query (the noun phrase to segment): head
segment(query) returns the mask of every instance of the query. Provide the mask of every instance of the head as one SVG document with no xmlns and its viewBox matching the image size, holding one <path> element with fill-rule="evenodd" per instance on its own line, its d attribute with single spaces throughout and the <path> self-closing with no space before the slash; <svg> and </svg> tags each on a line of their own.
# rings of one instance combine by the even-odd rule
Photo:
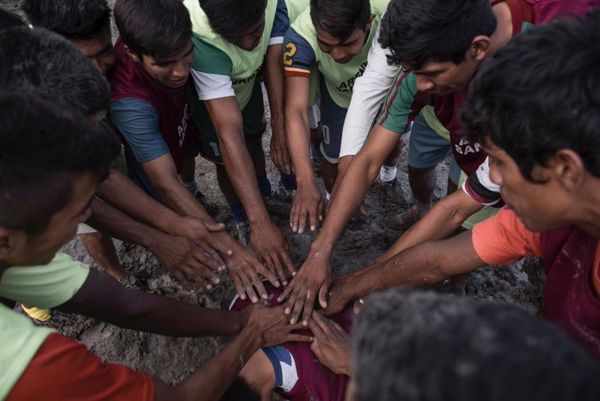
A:
<svg viewBox="0 0 600 401">
<path fill-rule="evenodd" d="M 107 81 L 93 64 L 71 43 L 58 35 L 43 29 L 22 27 L 9 29 L 0 32 L 0 87 L 4 90 L 34 90 L 47 96 L 62 100 L 76 108 L 85 115 L 94 115 L 104 108 L 108 103 L 110 96 L 110 87 Z"/>
<path fill-rule="evenodd" d="M 600 177 L 600 157 L 597 151 L 600 146 L 600 36 L 600 12 L 583 19 L 567 20 L 544 25 L 520 35 L 486 62 L 471 87 L 468 104 L 463 116 L 465 127 L 472 138 L 481 142 L 490 157 L 490 178 L 500 186 L 505 202 L 512 207 L 528 228 L 534 231 L 544 231 L 561 226 L 580 223 L 586 220 L 580 215 Z"/>
<path fill-rule="evenodd" d="M 178 88 L 186 84 L 193 61 L 192 27 L 189 13 L 181 0 L 117 0 L 114 10 L 115 20 L 127 52 L 134 62 L 138 63 L 151 77 L 167 87 Z"/>
<path fill-rule="evenodd" d="M 317 38 L 320 49 L 331 56 L 337 63 L 347 63 L 362 50 L 368 37 L 374 16 L 371 12 L 369 0 L 311 0 L 311 17 L 317 33 Z"/>
<path fill-rule="evenodd" d="M 381 22 L 380 42 L 382 47 L 390 49 L 391 54 L 388 58 L 389 63 L 400 66 L 415 73 L 418 90 L 438 95 L 448 94 L 460 90 L 468 85 L 481 63 L 490 52 L 490 38 L 496 29 L 496 18 L 488 0 L 392 0 Z"/>
<path fill-rule="evenodd" d="M 0 268 L 18 265 L 35 265 L 48 263 L 61 246 L 74 236 L 78 224 L 90 217 L 90 203 L 97 186 L 108 174 L 108 166 L 119 150 L 118 140 L 113 133 L 96 124 L 91 123 L 81 114 L 53 98 L 47 99 L 40 93 L 19 91 L 0 93 L 0 188 Z"/>
<path fill-rule="evenodd" d="M 94 64 L 103 74 L 107 73 L 114 63 L 114 51 L 111 39 L 110 9 L 106 0 L 24 0 L 22 4 L 23 10 L 31 23 L 36 27 L 41 27 L 60 34 L 75 44 Z"/>
<path fill-rule="evenodd" d="M 16 15 L 0 7 L 0 30 L 2 30 L 25 25 L 23 21 Z"/>
<path fill-rule="evenodd" d="M 243 0 L 198 0 L 201 7 L 207 16 L 212 30 L 223 37 L 227 41 L 244 50 L 250 51 L 257 47 L 260 42 L 265 26 L 265 11 L 268 0 L 255 0 L 251 1 Z"/>
<path fill-rule="evenodd" d="M 559 329 L 513 306 L 480 301 L 470 298 L 438 294 L 431 292 L 412 292 L 396 289 L 372 296 L 363 307 L 352 332 L 353 342 L 352 379 L 346 400 L 363 401 L 422 400 L 437 401 L 452 399 L 467 401 L 486 400 L 490 401 L 511 400 L 517 401 L 554 400 L 560 401 L 597 399 L 600 394 L 600 384 L 597 380 L 598 362 L 564 335 Z"/>
</svg>

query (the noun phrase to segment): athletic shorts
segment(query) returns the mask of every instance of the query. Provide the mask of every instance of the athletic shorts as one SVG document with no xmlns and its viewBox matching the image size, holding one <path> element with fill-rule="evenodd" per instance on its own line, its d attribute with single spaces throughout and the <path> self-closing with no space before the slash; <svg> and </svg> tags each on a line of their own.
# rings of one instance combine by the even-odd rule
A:
<svg viewBox="0 0 600 401">
<path fill-rule="evenodd" d="M 323 156 L 327 161 L 333 164 L 337 164 L 339 160 L 340 149 L 344 122 L 346 117 L 347 109 L 338 106 L 333 100 L 329 94 L 324 82 L 325 81 L 322 77 L 320 80 L 320 112 L 321 122 L 322 140 L 320 145 L 320 149 Z"/>
<path fill-rule="evenodd" d="M 426 169 L 435 167 L 453 153 L 449 139 L 442 136 L 429 126 L 422 114 L 419 114 L 413 123 L 409 142 L 408 161 L 408 165 L 413 168 L 420 169 Z M 456 162 L 453 158 L 450 168 L 450 178 L 456 185 L 458 183 L 461 170 Z"/>
<path fill-rule="evenodd" d="M 196 99 L 193 103 L 193 120 L 197 128 L 199 139 L 198 144 L 199 148 L 198 150 L 203 157 L 217 164 L 223 164 L 217 133 L 211 121 L 207 110 L 203 102 Z M 257 79 L 254 86 L 251 98 L 246 106 L 242 111 L 244 134 L 250 136 L 262 135 L 266 129 L 266 125 L 264 113 L 264 106 L 262 92 L 260 85 Z"/>
</svg>

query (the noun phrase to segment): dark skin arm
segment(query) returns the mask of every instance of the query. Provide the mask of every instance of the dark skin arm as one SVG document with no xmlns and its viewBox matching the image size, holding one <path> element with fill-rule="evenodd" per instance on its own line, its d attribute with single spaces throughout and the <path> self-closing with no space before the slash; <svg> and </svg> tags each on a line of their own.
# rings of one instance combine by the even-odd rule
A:
<svg viewBox="0 0 600 401">
<path fill-rule="evenodd" d="M 391 151 L 397 145 L 400 135 L 384 128 L 375 124 L 362 150 L 353 159 L 328 208 L 328 213 L 320 233 L 311 246 L 308 257 L 290 284 L 281 295 L 280 300 L 287 299 L 285 312 L 290 315 L 290 322 L 295 323 L 302 316 L 303 323 L 308 324 L 317 296 L 321 307 L 327 308 L 327 293 L 329 285 L 330 266 L 333 249 L 348 222 L 359 208 L 371 185 L 378 173 L 381 166 Z"/>
<path fill-rule="evenodd" d="M 288 142 L 297 179 L 297 188 L 290 215 L 290 226 L 294 232 L 303 233 L 308 218 L 311 232 L 316 229 L 318 221 L 322 220 L 323 202 L 322 195 L 317 186 L 312 167 L 310 152 L 310 135 L 308 109 L 310 83 L 309 78 L 301 77 L 286 77 L 286 101 L 285 105 Z"/>
<path fill-rule="evenodd" d="M 92 215 L 88 222 L 94 228 L 115 238 L 139 245 L 151 251 L 171 274 L 183 284 L 189 287 L 193 280 L 208 289 L 219 282 L 216 272 L 225 270 L 225 264 L 220 258 L 210 254 L 210 248 L 205 251 L 187 238 L 170 235 L 133 219 L 119 210 L 95 198 L 91 203 Z"/>
<path fill-rule="evenodd" d="M 209 115 L 218 134 L 220 146 L 226 170 L 230 180 L 244 208 L 250 224 L 252 246 L 257 255 L 266 265 L 270 271 L 277 275 L 281 282 L 287 281 L 284 266 L 289 273 L 296 271 L 287 252 L 287 245 L 281 232 L 271 221 L 260 193 L 253 164 L 249 153 L 245 145 L 242 116 L 240 108 L 234 96 L 205 101 Z"/>
<path fill-rule="evenodd" d="M 284 83 L 283 70 L 281 64 L 283 45 L 279 44 L 269 46 L 267 51 L 264 68 L 265 68 L 265 85 L 267 90 L 271 115 L 271 121 L 272 135 L 270 147 L 271 149 L 271 159 L 279 171 L 287 174 L 291 174 L 291 169 L 290 156 L 288 150 L 286 138 L 286 129 L 284 113 Z"/>
<path fill-rule="evenodd" d="M 157 380 L 155 384 L 155 401 L 175 400 L 182 401 L 218 401 L 224 393 L 236 378 L 244 365 L 259 348 L 283 343 L 289 341 L 311 341 L 311 337 L 291 333 L 292 330 L 299 329 L 298 325 L 286 325 L 282 310 L 278 308 L 267 308 L 262 305 L 255 305 L 251 312 L 249 322 L 239 336 L 222 351 L 201 367 L 187 379 L 177 386 L 171 387 Z"/>
<path fill-rule="evenodd" d="M 390 258 L 404 250 L 427 241 L 438 240 L 446 238 L 458 229 L 465 220 L 470 216 L 483 208 L 483 205 L 477 202 L 467 195 L 463 190 L 460 189 L 443 198 L 434 205 L 432 209 L 400 237 L 391 248 L 378 258 L 376 262 L 382 262 Z"/>
<path fill-rule="evenodd" d="M 240 332 L 248 319 L 248 313 L 243 313 L 215 310 L 193 305 L 187 304 L 165 297 L 127 289 L 107 274 L 90 269 L 90 273 L 80 290 L 67 302 L 56 309 L 69 313 L 76 313 L 92 317 L 125 328 L 172 336 L 234 335 Z"/>
<path fill-rule="evenodd" d="M 477 254 L 473 246 L 471 230 L 446 240 L 426 242 L 401 252 L 383 262 L 340 278 L 332 285 L 329 295 L 329 303 L 326 311 L 328 315 L 338 313 L 350 301 L 369 294 L 397 286 L 418 287 L 428 284 L 436 283 L 455 275 L 469 272 L 485 264 Z"/>
</svg>

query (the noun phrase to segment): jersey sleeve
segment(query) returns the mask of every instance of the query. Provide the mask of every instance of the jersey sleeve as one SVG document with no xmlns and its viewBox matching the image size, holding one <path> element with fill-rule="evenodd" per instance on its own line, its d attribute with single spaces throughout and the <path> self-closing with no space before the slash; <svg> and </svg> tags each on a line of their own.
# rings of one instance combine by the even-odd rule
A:
<svg viewBox="0 0 600 401">
<path fill-rule="evenodd" d="M 161 134 L 159 127 L 158 115 L 153 105 L 147 101 L 139 99 L 125 98 L 112 103 L 110 107 L 110 116 L 111 120 L 119 130 L 129 145 L 137 161 L 141 164 L 149 162 L 169 153 L 168 147 L 164 139 Z"/>
<path fill-rule="evenodd" d="M 192 68 L 191 73 L 198 98 L 203 101 L 227 97 L 234 97 L 235 93 L 231 77 L 233 67 L 231 60 L 227 54 L 215 47 L 198 38 L 194 37 L 193 40 L 195 50 L 194 57 L 194 62 Z"/>
<path fill-rule="evenodd" d="M 540 234 L 528 230 L 513 211 L 507 208 L 503 208 L 498 214 L 474 226 L 472 232 L 472 239 L 474 248 L 479 257 L 488 264 L 505 264 L 526 256 L 541 256 L 542 252 L 540 242 Z"/>
<path fill-rule="evenodd" d="M 271 34 L 269 41 L 269 45 L 276 45 L 283 44 L 285 35 L 290 25 L 290 20 L 288 14 L 287 6 L 284 0 L 278 0 L 278 2 L 275 17 Z"/>
<path fill-rule="evenodd" d="M 30 306 L 41 308 L 54 308 L 67 302 L 80 290 L 89 274 L 89 266 L 74 260 L 70 256 L 59 252 L 48 265 L 39 266 L 15 267 L 7 269 L 0 279 L 0 296 Z"/>
<path fill-rule="evenodd" d="M 486 158 L 484 162 L 479 166 L 475 172 L 471 173 L 467 180 L 463 184 L 462 188 L 465 193 L 474 200 L 479 203 L 486 206 L 494 206 L 499 207 L 504 205 L 500 193 L 500 186 L 492 182 L 490 178 L 489 158 Z"/>
<path fill-rule="evenodd" d="M 283 62 L 284 66 L 284 73 L 286 77 L 293 77 L 297 76 L 302 77 L 310 77 L 312 67 L 316 62 L 316 56 L 312 47 L 305 38 L 304 38 L 292 28 L 289 28 L 285 36 L 285 49 Z"/>
<path fill-rule="evenodd" d="M 416 116 L 425 103 L 419 101 L 424 95 L 418 91 L 414 74 L 409 72 L 400 72 L 388 92 L 383 106 L 377 118 L 377 123 L 387 129 L 400 134 L 404 132 L 410 120 Z"/>
<path fill-rule="evenodd" d="M 124 366 L 102 362 L 99 358 L 90 353 L 85 346 L 58 334 L 51 334 L 41 346 L 7 397 L 6 401 L 27 400 L 76 400 L 80 401 L 111 400 L 152 401 L 154 397 L 154 382 L 149 376 L 134 371 Z"/>
<path fill-rule="evenodd" d="M 357 155 L 365 142 L 381 104 L 388 90 L 392 85 L 399 70 L 398 66 L 388 65 L 387 60 L 388 51 L 384 50 L 378 42 L 379 34 L 379 26 L 368 54 L 368 64 L 362 76 L 356 79 L 353 89 L 353 93 L 344 124 L 340 153 L 340 157 Z"/>
</svg>

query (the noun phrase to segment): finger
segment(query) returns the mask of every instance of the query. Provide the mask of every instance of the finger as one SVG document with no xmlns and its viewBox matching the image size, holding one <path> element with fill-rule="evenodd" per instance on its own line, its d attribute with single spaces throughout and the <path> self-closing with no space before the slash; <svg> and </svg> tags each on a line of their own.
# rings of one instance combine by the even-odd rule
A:
<svg viewBox="0 0 600 401">
<path fill-rule="evenodd" d="M 200 247 L 194 251 L 194 256 L 197 261 L 207 266 L 211 270 L 216 272 L 220 270 L 221 266 L 225 263 L 221 259 L 216 252 L 208 247 Z"/>
<path fill-rule="evenodd" d="M 321 338 L 326 337 L 326 335 L 321 323 L 318 318 L 320 314 L 315 312 L 312 316 L 312 318 L 309 322 L 309 327 L 311 331 L 312 331 L 315 338 Z"/>
<path fill-rule="evenodd" d="M 322 197 L 320 201 L 319 201 L 317 210 L 318 216 L 319 221 L 323 222 L 323 215 L 324 203 Z"/>
<path fill-rule="evenodd" d="M 216 222 L 205 221 L 204 223 L 208 231 L 213 232 L 223 231 L 225 228 L 225 224 Z"/>
<path fill-rule="evenodd" d="M 218 240 L 215 236 L 210 236 L 208 239 L 208 243 L 218 252 L 222 255 L 231 256 L 233 253 L 232 249 L 228 245 L 223 242 Z"/>
<path fill-rule="evenodd" d="M 310 296 L 310 292 L 304 287 L 297 293 L 293 308 L 290 314 L 291 318 L 290 320 L 290 324 L 294 324 L 299 321 L 301 314 L 303 310 L 306 306 L 307 292 Z"/>
<path fill-rule="evenodd" d="M 300 217 L 300 209 L 299 201 L 299 196 L 298 192 L 294 198 L 294 199 L 291 212 L 290 215 L 290 221 L 291 227 L 293 232 L 298 232 L 298 225 Z"/>
<path fill-rule="evenodd" d="M 245 291 L 252 303 L 257 303 L 259 300 L 259 298 L 253 286 L 253 284 L 252 282 L 248 282 L 248 283 L 244 288 Z"/>
<path fill-rule="evenodd" d="M 314 297 L 310 289 L 308 289 L 306 295 L 306 299 L 304 305 L 303 311 L 304 311 L 302 318 L 302 322 L 305 327 L 308 326 L 314 306 Z"/>
<path fill-rule="evenodd" d="M 329 283 L 327 282 L 322 286 L 319 291 L 319 303 L 322 308 L 325 309 L 327 308 L 328 295 L 328 291 Z"/>
<path fill-rule="evenodd" d="M 262 276 L 268 280 L 274 287 L 278 288 L 281 286 L 280 282 L 275 275 L 261 264 L 259 263 L 258 263 L 253 266 L 255 271 Z"/>
<path fill-rule="evenodd" d="M 286 285 L 287 283 L 287 278 L 284 272 L 283 266 L 286 264 L 284 255 L 286 255 L 284 251 L 279 255 L 278 260 L 278 262 L 276 266 L 276 273 L 279 280 Z"/>
<path fill-rule="evenodd" d="M 302 234 L 304 231 L 306 223 L 306 221 L 308 218 L 309 213 L 307 208 L 303 202 L 299 215 L 298 226 L 298 233 Z"/>
<path fill-rule="evenodd" d="M 296 286 L 294 282 L 292 280 L 292 283 L 284 289 L 284 290 L 280 295 L 277 300 L 278 302 L 282 302 L 287 299 L 294 290 L 295 290 Z"/>
<path fill-rule="evenodd" d="M 213 275 L 209 268 L 200 264 L 194 265 L 182 265 L 181 267 L 187 277 L 193 279 L 197 283 L 204 287 L 207 290 L 211 290 L 213 286 L 213 282 L 212 281 Z"/>
<path fill-rule="evenodd" d="M 293 287 L 293 290 L 290 295 L 285 305 L 285 313 L 286 315 L 290 315 L 290 320 L 291 324 L 296 323 L 291 321 L 291 315 L 294 309 L 294 307 L 297 301 L 297 299 L 301 290 L 301 285 L 297 284 L 297 285 Z"/>
<path fill-rule="evenodd" d="M 252 286 L 261 299 L 267 300 L 268 298 L 268 294 L 261 280 L 258 275 L 258 273 L 250 268 L 246 269 L 246 274 Z"/>
<path fill-rule="evenodd" d="M 192 288 L 190 281 L 181 273 L 178 271 L 170 271 L 171 275 L 181 284 L 184 289 L 189 290 Z"/>
<path fill-rule="evenodd" d="M 313 341 L 313 337 L 307 335 L 303 335 L 294 333 L 291 333 L 287 335 L 285 343 L 286 342 L 311 342 Z"/>
<path fill-rule="evenodd" d="M 280 256 L 289 273 L 293 276 L 296 272 L 296 269 L 291 259 L 288 254 L 289 253 L 283 252 L 282 252 Z M 284 285 L 287 285 L 287 280 L 286 275 L 282 272 L 284 279 Z"/>
<path fill-rule="evenodd" d="M 237 274 L 232 274 L 234 273 L 230 274 L 230 277 L 234 284 L 236 291 L 236 292 L 240 297 L 240 298 L 244 299 L 246 298 L 242 298 L 243 289 L 243 285 L 240 279 Z"/>
</svg>

